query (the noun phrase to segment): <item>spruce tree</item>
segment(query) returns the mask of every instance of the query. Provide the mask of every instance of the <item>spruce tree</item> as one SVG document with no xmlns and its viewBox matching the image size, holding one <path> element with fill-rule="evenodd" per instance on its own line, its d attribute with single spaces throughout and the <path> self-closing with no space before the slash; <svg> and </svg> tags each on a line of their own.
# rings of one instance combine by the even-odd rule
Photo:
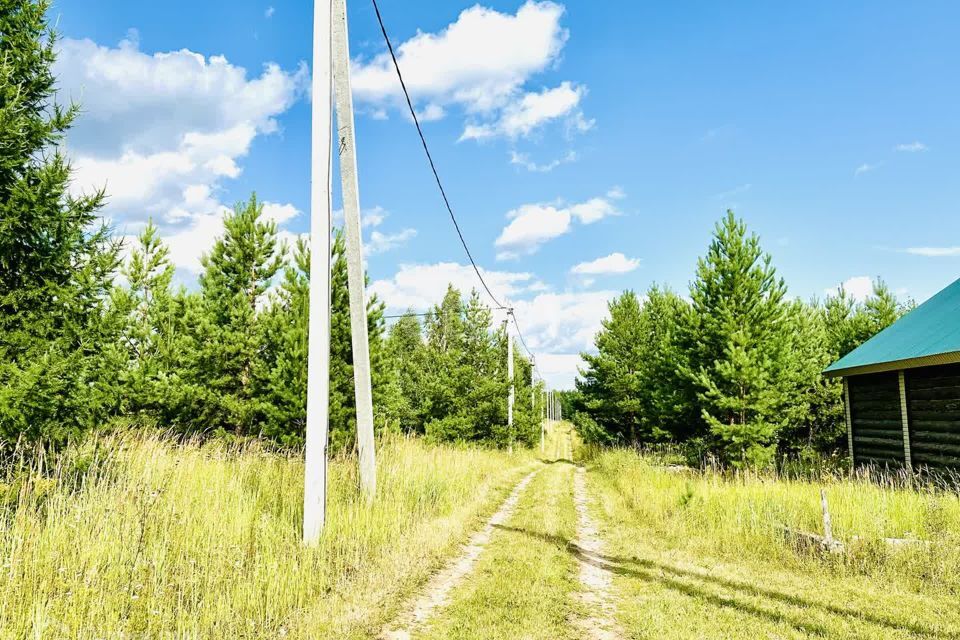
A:
<svg viewBox="0 0 960 640">
<path fill-rule="evenodd" d="M 56 39 L 46 16 L 49 3 L 44 0 L 7 0 L 0 4 L 0 439 L 11 441 L 23 436 L 59 441 L 94 425 L 105 413 L 99 346 L 111 340 L 112 323 L 103 323 L 104 306 L 119 252 L 103 225 L 97 226 L 104 195 L 100 190 L 81 197 L 70 194 L 71 168 L 61 149 L 65 134 L 80 110 L 75 104 L 65 108 L 55 101 L 55 79 L 52 68 L 56 58 Z"/>
<path fill-rule="evenodd" d="M 696 336 L 688 372 L 696 388 L 702 416 L 713 442 L 722 456 L 738 466 L 763 464 L 771 460 L 775 439 L 784 422 L 783 409 L 789 397 L 786 391 L 790 340 L 783 301 L 787 289 L 771 264 L 771 257 L 762 251 L 758 236 L 747 233 L 746 225 L 729 212 L 718 224 L 706 256 L 699 260 L 696 278 L 691 287 Z"/>
</svg>

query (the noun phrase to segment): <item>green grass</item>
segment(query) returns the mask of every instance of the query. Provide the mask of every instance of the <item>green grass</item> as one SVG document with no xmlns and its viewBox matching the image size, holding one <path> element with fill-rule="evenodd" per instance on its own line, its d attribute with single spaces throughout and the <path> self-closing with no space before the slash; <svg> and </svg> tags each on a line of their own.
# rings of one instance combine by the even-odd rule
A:
<svg viewBox="0 0 960 640">
<path fill-rule="evenodd" d="M 413 439 L 393 438 L 379 442 L 379 494 L 372 509 L 357 496 L 354 461 L 336 460 L 330 467 L 328 525 L 318 548 L 304 548 L 300 543 L 303 467 L 300 457 L 267 452 L 255 445 L 176 444 L 160 436 L 124 435 L 88 442 L 62 456 L 53 468 L 10 468 L 0 480 L 0 638 L 271 638 L 370 637 L 495 506 L 530 466 L 531 455 L 431 446 Z"/>
<path fill-rule="evenodd" d="M 515 453 L 427 445 L 419 440 L 394 437 L 379 441 L 379 495 L 371 509 L 358 497 L 355 461 L 345 458 L 331 463 L 328 527 L 318 548 L 304 548 L 300 541 L 303 466 L 299 456 L 273 453 L 255 445 L 178 443 L 158 435 L 121 434 L 88 441 L 58 457 L 50 468 L 10 464 L 0 476 L 0 639 L 259 638 L 369 638 L 378 634 L 499 505 L 518 480 L 532 469 L 539 451 Z M 759 474 L 734 475 L 667 468 L 635 452 L 613 450 L 586 455 L 589 493 L 612 572 L 618 623 L 631 638 L 960 638 L 960 498 L 942 490 L 828 476 L 820 483 Z M 569 541 L 575 538 L 572 467 L 566 460 L 576 439 L 567 424 L 550 425 L 544 466 L 522 495 L 513 516 L 495 532 L 473 570 L 423 629 L 424 638 L 575 638 L 581 635 L 572 620 L 582 615 L 576 562 Z M 847 543 L 846 553 L 831 554 L 797 546 L 779 527 L 820 531 L 819 489 L 826 488 L 836 536 Z M 881 541 L 886 537 L 918 537 L 933 543 L 896 551 Z"/>
<path fill-rule="evenodd" d="M 575 562 L 566 545 L 573 538 L 576 525 L 572 494 L 572 464 L 557 462 L 546 466 L 526 489 L 512 518 L 496 531 L 472 574 L 451 595 L 451 604 L 440 613 L 421 637 L 437 639 L 454 638 L 466 639 L 507 638 L 542 639 L 547 640 L 577 637 L 568 622 L 571 611 L 571 594 L 576 588 Z"/>
<path fill-rule="evenodd" d="M 631 451 L 602 452 L 589 462 L 589 484 L 614 568 L 620 623 L 635 638 L 739 638 L 776 637 L 907 638 L 960 637 L 960 609 L 956 605 L 960 581 L 960 502 L 955 494 L 926 489 L 877 485 L 863 480 L 832 479 L 823 484 L 752 474 L 725 476 L 717 473 L 668 470 Z M 835 535 L 849 543 L 846 553 L 833 555 L 799 547 L 783 535 L 778 524 L 816 532 L 821 530 L 820 487 L 827 489 Z M 900 551 L 889 548 L 880 538 L 908 536 L 930 539 L 934 545 Z"/>
</svg>

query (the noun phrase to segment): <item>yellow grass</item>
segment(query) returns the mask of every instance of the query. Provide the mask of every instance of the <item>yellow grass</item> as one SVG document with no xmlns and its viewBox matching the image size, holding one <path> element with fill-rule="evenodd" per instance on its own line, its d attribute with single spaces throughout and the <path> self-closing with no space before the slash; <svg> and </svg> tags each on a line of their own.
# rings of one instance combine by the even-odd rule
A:
<svg viewBox="0 0 960 640">
<path fill-rule="evenodd" d="M 300 543 L 303 467 L 299 456 L 270 453 L 255 445 L 177 444 L 159 435 L 127 435 L 89 441 L 60 457 L 54 468 L 10 468 L 0 484 L 0 638 L 275 638 L 370 637 L 493 507 L 530 466 L 530 455 L 426 445 L 417 440 L 394 437 L 379 442 L 379 495 L 371 509 L 357 495 L 353 460 L 337 460 L 330 467 L 328 525 L 318 548 L 304 548 Z"/>
<path fill-rule="evenodd" d="M 590 458 L 588 480 L 615 576 L 614 587 L 619 595 L 619 620 L 631 637 L 668 638 L 960 638 L 960 610 L 956 605 L 960 584 L 960 502 L 955 494 L 931 488 L 876 484 L 863 479 L 830 478 L 822 482 L 802 481 L 755 474 L 730 475 L 667 468 L 656 464 L 656 460 L 628 451 L 604 451 Z M 820 488 L 827 492 L 835 535 L 847 544 L 845 553 L 830 553 L 801 545 L 783 534 L 780 525 L 821 533 Z M 920 538 L 931 542 L 897 549 L 881 538 Z"/>
</svg>

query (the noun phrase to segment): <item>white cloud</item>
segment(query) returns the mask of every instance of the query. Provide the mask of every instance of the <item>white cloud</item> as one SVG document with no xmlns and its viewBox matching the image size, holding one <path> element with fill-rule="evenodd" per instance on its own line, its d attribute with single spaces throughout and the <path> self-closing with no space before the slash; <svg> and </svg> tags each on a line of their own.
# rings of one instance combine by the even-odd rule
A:
<svg viewBox="0 0 960 640">
<path fill-rule="evenodd" d="M 511 150 L 510 155 L 510 163 L 525 168 L 527 171 L 539 173 L 548 173 L 562 164 L 571 163 L 577 161 L 577 153 L 571 150 L 563 156 L 543 164 L 539 164 L 531 160 L 528 154 Z"/>
<path fill-rule="evenodd" d="M 241 162 L 257 137 L 278 131 L 277 118 L 301 97 L 309 74 L 304 66 L 290 73 L 273 64 L 265 65 L 259 76 L 249 78 L 246 69 L 230 64 L 223 56 L 206 56 L 186 50 L 148 54 L 139 50 L 135 32 L 116 47 L 104 47 L 89 40 L 60 40 L 56 71 L 62 100 L 79 100 L 84 112 L 68 136 L 69 153 L 76 169 L 72 186 L 73 193 L 88 192 L 105 185 L 109 198 L 104 214 L 121 226 L 137 226 L 148 217 L 153 217 L 170 247 L 176 265 L 195 272 L 199 267 L 199 257 L 222 228 L 221 218 L 226 208 L 218 199 L 225 180 L 237 178 L 242 172 Z M 274 204 L 272 213 L 288 221 L 297 211 L 290 205 Z"/>
<path fill-rule="evenodd" d="M 903 250 L 905 253 L 928 257 L 945 257 L 960 256 L 960 246 L 952 246 L 948 247 L 913 247 Z"/>
<path fill-rule="evenodd" d="M 540 372 L 554 388 L 572 388 L 580 361 L 579 352 L 592 349 L 593 339 L 607 313 L 607 302 L 616 295 L 617 291 L 599 291 L 555 293 L 544 291 L 545 285 L 530 273 L 481 270 L 483 275 L 495 293 L 514 308 L 526 343 L 536 357 Z M 425 311 L 441 301 L 450 282 L 465 295 L 473 289 L 482 290 L 471 266 L 454 263 L 440 263 L 428 265 L 403 265 L 392 278 L 375 281 L 369 289 L 385 302 L 390 313 L 401 313 L 409 309 Z M 503 321 L 503 312 L 494 312 L 495 322 Z"/>
<path fill-rule="evenodd" d="M 462 103 L 471 111 L 486 111 L 504 105 L 532 74 L 545 70 L 556 60 L 569 35 L 558 23 L 565 9 L 556 3 L 527 1 L 514 16 L 476 5 L 463 11 L 454 22 L 437 34 L 420 32 L 395 48 L 410 93 L 419 100 L 440 104 Z M 389 53 L 384 52 L 367 62 L 355 60 L 351 75 L 353 89 L 358 100 L 372 102 L 403 99 Z"/>
<path fill-rule="evenodd" d="M 838 294 L 841 288 L 853 299 L 862 302 L 868 298 L 873 293 L 873 279 L 868 276 L 855 276 L 846 280 L 837 288 L 825 290 L 825 294 L 829 296 L 833 296 Z"/>
<path fill-rule="evenodd" d="M 611 199 L 618 200 L 622 199 L 626 197 L 626 193 L 621 186 L 615 186 L 607 191 L 607 197 Z"/>
<path fill-rule="evenodd" d="M 614 291 L 589 291 L 585 292 L 546 293 L 528 300 L 514 302 L 513 306 L 528 345 L 535 355 L 541 373 L 554 388 L 572 388 L 581 362 L 579 352 L 592 350 L 594 338 L 607 314 L 607 302 L 618 294 Z"/>
<path fill-rule="evenodd" d="M 270 6 L 264 11 L 265 18 L 269 19 L 273 17 L 275 14 L 275 7 L 271 6 Z"/>
<path fill-rule="evenodd" d="M 376 255 L 404 245 L 411 239 L 417 235 L 417 230 L 410 228 L 391 234 L 385 234 L 378 231 L 373 231 L 365 247 L 365 253 L 368 255 Z"/>
<path fill-rule="evenodd" d="M 442 106 L 435 103 L 429 103 L 423 110 L 417 111 L 417 117 L 420 122 L 427 122 L 439 120 L 444 118 L 446 114 L 445 110 Z"/>
<path fill-rule="evenodd" d="M 281 204 L 269 202 L 263 203 L 263 217 L 267 220 L 277 223 L 278 225 L 282 225 L 300 215 L 300 211 L 290 204 Z"/>
<path fill-rule="evenodd" d="M 542 354 L 537 357 L 537 369 L 550 389 L 568 390 L 574 388 L 578 370 L 583 364 L 579 353 L 562 353 L 554 354 Z"/>
<path fill-rule="evenodd" d="M 533 253 L 545 242 L 568 232 L 571 225 L 571 214 L 569 210 L 550 205 L 536 204 L 526 204 L 512 211 L 507 216 L 513 220 L 502 230 L 494 245 L 501 249 L 497 259 L 509 259 L 524 253 Z"/>
<path fill-rule="evenodd" d="M 361 223 L 362 227 L 378 227 L 385 220 L 389 213 L 381 206 L 378 205 L 371 208 L 362 210 L 361 213 Z M 342 210 L 338 210 L 340 218 L 342 219 Z"/>
<path fill-rule="evenodd" d="M 866 173 L 873 171 L 878 168 L 881 164 L 875 164 L 863 163 L 855 169 L 854 174 L 855 176 L 859 176 Z"/>
<path fill-rule="evenodd" d="M 570 213 L 583 224 L 591 224 L 600 220 L 606 217 L 618 215 L 619 211 L 608 199 L 600 197 L 595 197 L 583 203 L 577 204 L 570 207 Z"/>
<path fill-rule="evenodd" d="M 571 273 L 581 275 L 623 274 L 631 272 L 640 266 L 640 259 L 628 258 L 622 253 L 616 252 L 607 256 L 595 259 L 595 260 L 578 264 L 571 269 Z"/>
<path fill-rule="evenodd" d="M 598 197 L 565 207 L 558 204 L 535 203 L 522 205 L 506 214 L 510 221 L 495 241 L 495 245 L 500 251 L 497 256 L 499 260 L 516 258 L 521 255 L 535 253 L 543 243 L 567 233 L 571 228 L 574 220 L 584 224 L 591 224 L 607 217 L 619 214 L 618 208 L 608 198 Z"/>
<path fill-rule="evenodd" d="M 529 135 L 533 131 L 546 123 L 560 119 L 567 119 L 568 125 L 579 131 L 589 130 L 594 123 L 585 119 L 578 108 L 585 91 L 583 87 L 575 87 L 569 82 L 564 82 L 555 88 L 545 89 L 538 93 L 530 92 L 504 107 L 495 121 L 482 124 L 468 124 L 459 140 L 483 139 L 499 136 L 504 136 L 512 139 Z"/>
<path fill-rule="evenodd" d="M 618 294 L 611 290 L 555 293 L 549 292 L 541 293 L 529 300 L 516 300 L 512 303 L 529 347 L 535 353 L 564 353 L 585 351 L 592 348 L 594 337 L 607 313 L 607 302 Z"/>
<path fill-rule="evenodd" d="M 581 130 L 593 125 L 582 114 L 578 106 L 586 88 L 569 82 L 537 92 L 523 89 L 531 77 L 556 65 L 570 33 L 559 24 L 565 8 L 555 2 L 527 0 L 513 15 L 477 5 L 462 11 L 454 22 L 437 33 L 419 32 L 395 48 L 408 90 L 417 104 L 418 117 L 428 120 L 444 118 L 449 107 L 456 106 L 467 114 L 470 120 L 463 133 L 463 139 L 477 139 L 500 135 L 511 137 L 524 136 L 548 122 L 562 120 L 572 129 Z M 374 117 L 385 117 L 385 108 L 406 109 L 390 55 L 385 52 L 367 60 L 353 60 L 352 83 L 357 102 L 373 106 L 370 112 Z"/>
<path fill-rule="evenodd" d="M 899 144 L 895 146 L 895 150 L 899 152 L 911 152 L 909 153 L 923 152 L 928 150 L 928 146 L 918 141 L 913 141 L 915 142 L 909 143 Z"/>
<path fill-rule="evenodd" d="M 478 280 L 472 266 L 449 262 L 431 264 L 403 264 L 393 278 L 374 281 L 369 290 L 378 295 L 394 311 L 402 312 L 409 308 L 416 310 L 423 311 L 440 302 L 447 289 L 448 284 L 452 284 L 465 294 L 474 289 L 482 292 L 482 286 Z M 484 279 L 496 294 L 508 298 L 520 295 L 536 286 L 542 285 L 532 274 L 481 269 Z"/>
</svg>

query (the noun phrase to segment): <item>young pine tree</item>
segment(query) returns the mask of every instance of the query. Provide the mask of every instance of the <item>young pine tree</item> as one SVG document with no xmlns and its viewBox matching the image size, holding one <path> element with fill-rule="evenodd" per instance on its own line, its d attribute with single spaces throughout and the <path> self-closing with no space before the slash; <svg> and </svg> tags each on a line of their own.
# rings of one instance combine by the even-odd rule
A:
<svg viewBox="0 0 960 640">
<path fill-rule="evenodd" d="M 599 430 L 596 434 L 601 440 L 631 444 L 651 438 L 641 432 L 643 379 L 641 369 L 646 352 L 641 317 L 641 304 L 635 292 L 628 290 L 608 304 L 609 318 L 602 321 L 602 327 L 595 337 L 596 354 L 584 353 L 580 355 L 586 364 L 577 383 L 584 409 Z"/>
<path fill-rule="evenodd" d="M 416 316 L 408 313 L 397 320 L 390 330 L 385 346 L 385 372 L 389 378 L 386 383 L 389 390 L 385 395 L 391 401 L 387 411 L 389 416 L 398 422 L 400 429 L 405 432 L 422 434 L 424 427 L 423 407 L 425 403 L 424 390 L 424 381 L 426 358 L 421 326 Z"/>
<path fill-rule="evenodd" d="M 171 287 L 175 269 L 169 258 L 169 250 L 160 239 L 158 230 L 151 220 L 138 238 L 137 243 L 122 271 L 126 280 L 126 286 L 116 288 L 112 294 L 111 313 L 122 315 L 122 327 L 119 338 L 119 350 L 122 363 L 118 370 L 119 401 L 117 411 L 122 414 L 149 415 L 159 419 L 166 414 L 168 404 L 171 379 L 177 375 L 178 363 L 182 350 L 180 339 L 186 329 Z"/>
<path fill-rule="evenodd" d="M 260 427 L 263 434 L 281 443 L 295 445 L 302 444 L 305 436 L 310 270 L 311 257 L 308 244 L 300 239 L 293 253 L 293 260 L 285 269 L 282 283 L 275 298 L 266 305 L 260 316 L 263 334 L 262 347 L 254 369 L 254 394 L 258 402 Z M 330 448 L 339 451 L 352 447 L 355 440 L 355 405 L 346 263 L 343 258 L 345 247 L 343 235 L 338 231 L 333 238 L 331 282 L 332 290 L 329 425 Z M 367 303 L 367 327 L 370 343 L 371 361 L 374 366 L 373 385 L 375 411 L 383 405 L 383 379 L 388 375 L 382 363 L 383 306 L 374 296 Z"/>
<path fill-rule="evenodd" d="M 104 320 L 104 308 L 119 250 L 103 226 L 95 227 L 104 196 L 100 191 L 82 197 L 69 194 L 71 167 L 61 151 L 64 135 L 79 112 L 76 105 L 65 108 L 55 103 L 55 80 L 52 69 L 56 56 L 56 38 L 47 21 L 47 0 L 6 0 L 0 4 L 0 439 L 9 442 L 24 437 L 58 442 L 95 424 L 105 415 L 100 345 L 111 341 L 115 324 Z"/>
<path fill-rule="evenodd" d="M 212 250 L 202 258 L 203 271 L 200 277 L 200 286 L 203 302 L 197 333 L 200 339 L 194 372 L 204 398 L 197 416 L 197 426 L 206 429 L 220 429 L 246 435 L 253 432 L 256 420 L 262 409 L 253 379 L 265 342 L 264 324 L 260 320 L 260 308 L 266 301 L 266 293 L 283 260 L 283 251 L 278 244 L 276 223 L 262 219 L 263 206 L 254 195 L 245 203 L 238 203 L 233 212 L 224 217 L 225 235 L 216 241 Z"/>
<path fill-rule="evenodd" d="M 740 466 L 764 464 L 771 460 L 778 431 L 784 425 L 783 410 L 788 401 L 790 335 L 787 327 L 784 300 L 786 285 L 777 276 L 769 255 L 763 253 L 757 235 L 748 234 L 745 224 L 730 212 L 718 223 L 706 256 L 699 260 L 696 278 L 691 287 L 695 336 L 688 373 L 696 389 L 703 419 L 716 449 L 727 461 Z"/>
</svg>

